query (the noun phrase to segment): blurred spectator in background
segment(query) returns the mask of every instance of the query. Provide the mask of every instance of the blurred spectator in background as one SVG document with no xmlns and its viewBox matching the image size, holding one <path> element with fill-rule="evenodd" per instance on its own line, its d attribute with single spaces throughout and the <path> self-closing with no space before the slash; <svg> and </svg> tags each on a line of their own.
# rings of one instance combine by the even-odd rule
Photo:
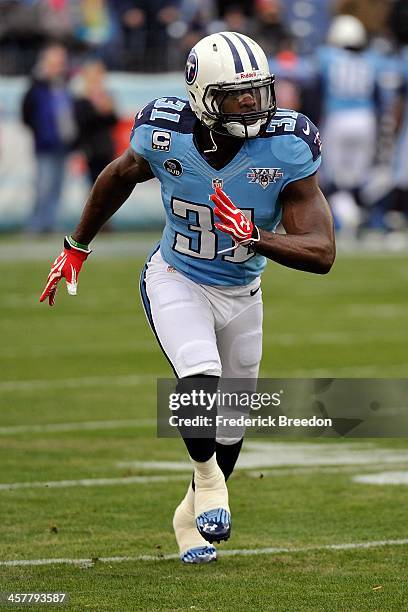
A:
<svg viewBox="0 0 408 612">
<path fill-rule="evenodd" d="M 119 16 L 123 33 L 125 52 L 125 67 L 131 70 L 154 71 L 161 71 L 172 69 L 168 64 L 168 48 L 170 40 L 168 29 L 170 25 L 178 20 L 180 0 L 119 0 L 111 5 Z"/>
<path fill-rule="evenodd" d="M 295 49 L 295 42 L 293 37 L 283 18 L 281 0 L 255 0 L 255 19 L 254 28 L 252 32 L 253 37 L 257 42 L 265 51 L 267 57 L 273 56 L 280 51 L 289 47 Z"/>
<path fill-rule="evenodd" d="M 36 233 L 50 232 L 54 229 L 61 192 L 67 155 L 73 145 L 77 135 L 74 117 L 73 100 L 67 88 L 68 61 L 66 49 L 62 46 L 54 44 L 44 49 L 35 68 L 31 84 L 23 99 L 22 114 L 23 120 L 32 132 L 37 166 L 36 181 L 36 193 L 34 206 L 28 229 Z"/>
<path fill-rule="evenodd" d="M 398 43 L 402 46 L 408 45 L 408 4 L 406 0 L 395 0 L 390 12 L 390 17 L 389 21 L 391 29 Z"/>
<path fill-rule="evenodd" d="M 33 66 L 33 58 L 37 53 L 40 47 L 44 45 L 47 36 L 45 20 L 46 16 L 46 7 L 37 2 L 30 3 L 13 0 L 1 0 L 0 5 L 0 69 L 3 74 L 16 74 L 27 73 Z"/>
<path fill-rule="evenodd" d="M 75 115 L 78 128 L 78 139 L 79 147 L 85 155 L 87 161 L 89 178 L 92 185 L 100 173 L 114 158 L 114 144 L 112 136 L 112 130 L 118 120 L 114 107 L 113 99 L 106 88 L 105 81 L 106 72 L 104 64 L 100 61 L 90 61 L 83 67 L 81 75 L 83 84 L 81 97 L 75 100 Z"/>
<path fill-rule="evenodd" d="M 74 36 L 90 48 L 98 48 L 108 43 L 112 35 L 113 24 L 111 23 L 109 10 L 105 0 L 80 0 L 76 6 L 76 10 L 74 10 L 75 2 L 71 2 L 73 17 Z"/>
<path fill-rule="evenodd" d="M 250 20 L 243 7 L 238 4 L 230 4 L 223 10 L 223 19 L 214 22 L 211 28 L 213 30 L 217 30 L 237 32 L 248 35 L 251 31 Z"/>
<path fill-rule="evenodd" d="M 296 48 L 299 53 L 303 55 L 309 55 L 313 54 L 318 46 L 324 44 L 333 13 L 332 9 L 336 0 L 282 0 L 282 10 L 284 17 L 285 23 L 290 26 L 290 30 L 296 41 Z"/>
<path fill-rule="evenodd" d="M 323 184 L 334 212 L 338 225 L 353 235 L 361 222 L 361 211 L 358 206 L 361 202 L 361 190 L 367 178 L 374 161 L 376 149 L 376 92 L 377 58 L 365 49 L 368 41 L 366 31 L 362 23 L 355 17 L 348 15 L 340 15 L 333 20 L 328 36 L 328 45 L 319 49 L 317 57 L 321 95 L 316 95 L 316 100 L 322 100 L 321 124 L 323 137 L 326 146 L 322 174 Z"/>
<path fill-rule="evenodd" d="M 269 58 L 269 65 L 271 73 L 275 74 L 276 79 L 275 88 L 278 105 L 283 108 L 289 108 L 302 112 L 312 119 L 313 123 L 318 123 L 320 118 L 317 112 L 319 105 L 316 104 L 315 93 L 315 73 L 312 64 L 309 59 L 301 56 L 293 50 L 293 44 L 289 39 L 286 48 L 284 47 L 275 55 Z"/>
<path fill-rule="evenodd" d="M 246 0 L 215 0 L 215 8 L 219 18 L 224 19 L 225 13 L 229 11 L 231 7 L 234 8 L 238 8 L 248 16 L 251 16 L 253 12 L 253 2 L 249 2 Z"/>
<path fill-rule="evenodd" d="M 180 9 L 180 21 L 176 22 L 170 30 L 170 34 L 175 39 L 180 39 L 179 50 L 176 45 L 173 51 L 180 56 L 178 64 L 179 69 L 183 69 L 190 49 L 202 38 L 210 33 L 209 26 L 214 14 L 214 6 L 212 0 L 181 0 Z M 172 64 L 177 65 L 177 62 L 172 60 Z"/>
<path fill-rule="evenodd" d="M 338 0 L 334 5 L 334 14 L 346 14 L 356 17 L 363 25 L 369 37 L 386 34 L 388 33 L 389 16 L 394 0 Z"/>
</svg>

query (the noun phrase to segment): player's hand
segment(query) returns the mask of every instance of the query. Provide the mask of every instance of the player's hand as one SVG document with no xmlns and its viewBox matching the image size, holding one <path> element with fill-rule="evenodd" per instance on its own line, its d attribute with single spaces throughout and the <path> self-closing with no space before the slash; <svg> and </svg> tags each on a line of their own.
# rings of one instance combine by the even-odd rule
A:
<svg viewBox="0 0 408 612">
<path fill-rule="evenodd" d="M 214 214 L 222 221 L 213 224 L 220 230 L 231 235 L 236 243 L 244 245 L 259 240 L 259 233 L 256 227 L 244 214 L 240 209 L 236 207 L 222 189 L 215 187 L 215 193 L 209 197 L 215 203 Z"/>
<path fill-rule="evenodd" d="M 83 263 L 87 258 L 91 251 L 73 246 L 69 241 L 68 237 L 64 238 L 64 249 L 56 259 L 53 264 L 44 290 L 40 298 L 40 303 L 48 298 L 50 307 L 54 305 L 59 281 L 64 277 L 66 280 L 67 290 L 70 295 L 77 295 L 77 279 Z"/>
</svg>

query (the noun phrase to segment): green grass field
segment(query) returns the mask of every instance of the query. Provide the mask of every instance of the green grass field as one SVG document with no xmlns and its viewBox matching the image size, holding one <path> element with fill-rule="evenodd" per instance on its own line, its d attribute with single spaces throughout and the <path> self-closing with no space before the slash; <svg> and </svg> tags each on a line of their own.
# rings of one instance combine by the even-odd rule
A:
<svg viewBox="0 0 408 612">
<path fill-rule="evenodd" d="M 81 273 L 78 297 L 72 299 L 61 288 L 54 310 L 37 301 L 48 271 L 48 257 L 13 262 L 1 260 L 8 243 L 0 243 L 1 305 L 0 384 L 0 591 L 69 592 L 71 610 L 247 610 L 302 611 L 407 610 L 408 527 L 407 486 L 362 484 L 353 479 L 362 474 L 408 471 L 408 440 L 273 441 L 248 441 L 242 453 L 243 464 L 232 477 L 229 487 L 234 524 L 232 539 L 218 550 L 234 552 L 207 566 L 183 567 L 176 558 L 167 558 L 177 552 L 171 528 L 171 516 L 187 485 L 190 469 L 172 470 L 169 462 L 187 460 L 182 441 L 155 438 L 155 378 L 170 376 L 169 367 L 147 325 L 138 297 L 138 275 L 144 260 L 128 257 L 105 258 L 98 248 Z M 408 377 L 408 269 L 405 255 L 395 256 L 339 256 L 332 273 L 325 277 L 307 275 L 270 264 L 264 276 L 265 329 L 262 375 L 270 377 Z M 35 565 L 5 565 L 4 561 L 67 559 L 66 563 Z M 148 461 L 167 462 L 155 468 L 142 464 Z"/>
</svg>

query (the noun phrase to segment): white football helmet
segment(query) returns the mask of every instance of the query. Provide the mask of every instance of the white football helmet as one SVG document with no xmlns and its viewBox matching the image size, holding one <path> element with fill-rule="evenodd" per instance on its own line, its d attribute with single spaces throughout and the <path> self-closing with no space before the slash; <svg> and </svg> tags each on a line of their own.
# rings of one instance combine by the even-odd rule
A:
<svg viewBox="0 0 408 612">
<path fill-rule="evenodd" d="M 204 37 L 192 49 L 187 60 L 185 72 L 186 85 L 191 107 L 197 118 L 211 130 L 241 138 L 250 138 L 257 137 L 269 122 L 276 110 L 276 100 L 274 88 L 274 75 L 270 74 L 267 58 L 259 45 L 247 36 L 233 32 L 221 32 Z"/>
<path fill-rule="evenodd" d="M 364 47 L 367 43 L 367 33 L 362 21 L 351 15 L 340 15 L 334 18 L 330 27 L 327 38 L 328 44 L 333 46 L 347 48 L 354 48 L 359 49 Z"/>
</svg>

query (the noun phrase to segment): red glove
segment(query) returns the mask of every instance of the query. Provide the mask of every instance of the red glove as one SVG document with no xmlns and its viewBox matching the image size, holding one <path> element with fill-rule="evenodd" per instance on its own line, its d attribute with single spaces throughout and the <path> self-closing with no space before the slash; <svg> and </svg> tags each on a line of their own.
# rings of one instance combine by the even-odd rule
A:
<svg viewBox="0 0 408 612">
<path fill-rule="evenodd" d="M 240 209 L 239 210 L 222 190 L 216 186 L 215 191 L 217 193 L 211 195 L 210 198 L 215 204 L 214 213 L 223 223 L 215 223 L 215 227 L 222 231 L 231 235 L 234 241 L 245 246 L 259 240 L 259 233 L 258 229 L 244 214 Z"/>
<path fill-rule="evenodd" d="M 64 238 L 64 249 L 54 262 L 47 280 L 45 288 L 40 298 L 41 303 L 47 298 L 50 306 L 54 306 L 58 282 L 65 276 L 67 286 L 67 290 L 70 295 L 77 295 L 77 279 L 83 263 L 92 251 L 73 246 L 67 237 Z"/>
</svg>

